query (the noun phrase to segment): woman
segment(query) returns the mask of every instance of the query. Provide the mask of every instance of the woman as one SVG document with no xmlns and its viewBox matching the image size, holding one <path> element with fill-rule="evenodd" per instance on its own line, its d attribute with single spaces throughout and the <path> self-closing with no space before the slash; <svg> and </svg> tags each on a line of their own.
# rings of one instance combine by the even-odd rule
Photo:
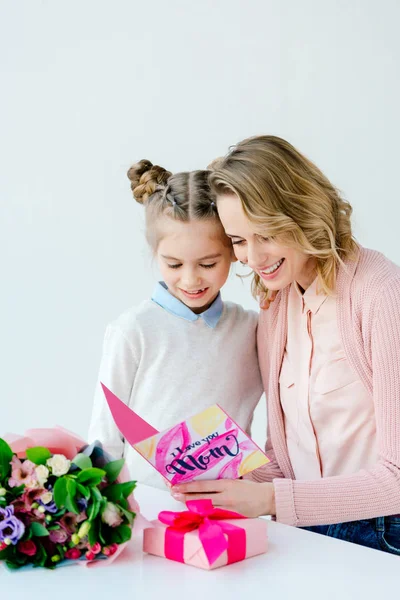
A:
<svg viewBox="0 0 400 600">
<path fill-rule="evenodd" d="M 210 181 L 217 194 L 218 211 L 227 235 L 231 238 L 236 257 L 254 271 L 253 289 L 261 301 L 258 341 L 259 360 L 268 402 L 268 424 L 266 451 L 271 463 L 251 475 L 254 481 L 195 482 L 172 489 L 176 498 L 210 497 L 215 505 L 228 507 L 250 516 L 275 515 L 278 521 L 400 554 L 400 374 L 400 269 L 378 252 L 362 248 L 353 238 L 350 220 L 352 209 L 318 168 L 286 141 L 272 136 L 260 136 L 243 141 L 215 165 Z"/>
</svg>

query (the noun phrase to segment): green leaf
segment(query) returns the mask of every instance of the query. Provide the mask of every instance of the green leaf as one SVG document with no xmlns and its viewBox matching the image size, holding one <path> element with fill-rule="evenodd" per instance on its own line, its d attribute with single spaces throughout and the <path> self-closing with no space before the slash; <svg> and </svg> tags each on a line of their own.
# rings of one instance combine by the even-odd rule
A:
<svg viewBox="0 0 400 600">
<path fill-rule="evenodd" d="M 10 462 L 13 456 L 13 452 L 7 442 L 0 437 L 0 481 L 6 478 L 9 474 L 11 470 Z"/>
<path fill-rule="evenodd" d="M 88 539 L 90 546 L 92 546 L 98 541 L 99 531 L 99 525 L 98 521 L 93 521 L 90 529 L 88 533 Z"/>
<path fill-rule="evenodd" d="M 87 488 L 81 484 L 77 483 L 77 489 L 82 496 L 86 499 L 88 500 L 90 497 L 90 489 Z"/>
<path fill-rule="evenodd" d="M 65 505 L 68 511 L 72 512 L 79 515 L 79 509 L 76 503 L 75 497 L 76 493 L 77 485 L 75 480 L 67 478 L 66 490 L 67 494 L 65 500 Z"/>
<path fill-rule="evenodd" d="M 24 565 L 22 564 L 17 564 L 13 562 L 9 561 L 11 560 L 6 560 L 6 564 L 9 569 L 18 569 L 22 567 Z"/>
<path fill-rule="evenodd" d="M 1 551 L 0 552 L 0 561 L 10 559 L 13 555 L 13 549 L 11 546 L 7 546 L 6 548 Z"/>
<path fill-rule="evenodd" d="M 124 465 L 125 460 L 122 458 L 117 460 L 108 463 L 103 467 L 106 473 L 107 478 L 109 483 L 113 483 L 118 477 Z"/>
<path fill-rule="evenodd" d="M 125 542 L 130 540 L 132 532 L 131 528 L 129 526 L 125 525 L 120 525 L 120 526 L 113 528 L 113 530 L 111 536 L 111 542 L 114 543 L 121 544 Z"/>
<path fill-rule="evenodd" d="M 37 542 L 36 544 L 37 546 L 37 550 L 36 554 L 34 558 L 35 566 L 37 566 L 44 567 L 47 559 L 47 553 L 42 544 Z"/>
<path fill-rule="evenodd" d="M 57 542 L 56 546 L 59 554 L 61 558 L 61 560 L 63 560 L 65 556 L 65 553 L 63 549 L 63 545 L 58 543 Z"/>
<path fill-rule="evenodd" d="M 100 542 L 104 545 L 108 544 L 107 543 L 105 538 L 103 534 L 103 523 L 101 522 L 99 522 L 99 530 L 98 534 Z"/>
<path fill-rule="evenodd" d="M 97 488 L 91 488 L 91 496 L 92 500 L 89 506 L 88 513 L 87 511 L 89 521 L 93 521 L 97 516 L 99 512 L 101 504 L 102 498 L 101 494 Z"/>
<path fill-rule="evenodd" d="M 59 509 L 66 505 L 65 504 L 67 493 L 67 477 L 59 477 L 56 481 L 53 492 L 53 498 L 56 505 Z"/>
<path fill-rule="evenodd" d="M 124 498 L 128 497 L 136 487 L 136 481 L 131 481 L 129 482 L 113 484 L 107 487 L 102 490 L 102 494 L 110 500 L 117 503 Z"/>
<path fill-rule="evenodd" d="M 120 511 L 121 511 L 126 518 L 130 526 L 131 525 L 132 525 L 134 518 L 136 515 L 137 514 L 129 510 L 127 510 L 121 506 L 119 506 Z"/>
<path fill-rule="evenodd" d="M 86 454 L 79 453 L 70 461 L 82 470 L 92 468 L 92 462 L 89 456 L 85 455 Z"/>
<path fill-rule="evenodd" d="M 32 534 L 35 537 L 44 537 L 49 535 L 48 531 L 44 526 L 37 522 L 32 522 L 30 526 Z"/>
<path fill-rule="evenodd" d="M 38 447 L 28 448 L 26 452 L 27 458 L 32 462 L 37 465 L 45 465 L 47 460 L 52 456 L 50 451 L 46 447 L 36 446 Z"/>
<path fill-rule="evenodd" d="M 99 485 L 105 475 L 105 471 L 101 469 L 95 468 L 88 468 L 90 469 L 85 469 L 80 472 L 77 477 L 77 482 L 83 484 L 90 487 Z"/>
</svg>

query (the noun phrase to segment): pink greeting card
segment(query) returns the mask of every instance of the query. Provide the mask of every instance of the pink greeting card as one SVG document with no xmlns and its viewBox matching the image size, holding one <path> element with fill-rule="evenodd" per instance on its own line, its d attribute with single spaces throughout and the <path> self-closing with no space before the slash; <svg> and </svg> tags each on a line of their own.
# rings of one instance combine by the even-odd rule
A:
<svg viewBox="0 0 400 600">
<path fill-rule="evenodd" d="M 158 432 L 137 415 L 102 384 L 105 395 L 117 426 L 127 441 L 168 481 L 173 485 L 200 479 L 236 479 L 269 462 L 268 458 L 253 441 L 229 416 L 219 405 L 214 405 L 176 425 L 162 432 Z"/>
</svg>

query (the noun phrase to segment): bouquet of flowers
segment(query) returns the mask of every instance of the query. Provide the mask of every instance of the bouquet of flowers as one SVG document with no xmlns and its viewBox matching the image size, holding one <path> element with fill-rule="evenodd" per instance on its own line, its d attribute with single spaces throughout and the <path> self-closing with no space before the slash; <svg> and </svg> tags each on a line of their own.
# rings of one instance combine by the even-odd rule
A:
<svg viewBox="0 0 400 600">
<path fill-rule="evenodd" d="M 132 496 L 136 481 L 127 481 L 124 472 L 124 459 L 113 460 L 105 453 L 97 442 L 90 446 L 63 428 L 29 430 L 24 437 L 12 436 L 6 439 L 0 439 L 0 559 L 10 568 L 16 569 L 28 565 L 50 568 L 74 562 L 89 565 L 117 556 L 131 536 L 133 524 L 138 507 Z"/>
</svg>

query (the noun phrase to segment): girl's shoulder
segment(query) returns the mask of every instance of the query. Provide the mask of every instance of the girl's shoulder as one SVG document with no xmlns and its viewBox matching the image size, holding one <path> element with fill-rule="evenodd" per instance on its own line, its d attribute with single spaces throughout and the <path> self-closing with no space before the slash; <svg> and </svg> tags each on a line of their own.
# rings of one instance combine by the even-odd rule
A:
<svg viewBox="0 0 400 600">
<path fill-rule="evenodd" d="M 160 311 L 159 307 L 156 303 L 149 299 L 144 301 L 138 305 L 131 307 L 127 309 L 108 325 L 108 329 L 117 329 L 123 332 L 127 332 L 154 324 Z"/>
</svg>

